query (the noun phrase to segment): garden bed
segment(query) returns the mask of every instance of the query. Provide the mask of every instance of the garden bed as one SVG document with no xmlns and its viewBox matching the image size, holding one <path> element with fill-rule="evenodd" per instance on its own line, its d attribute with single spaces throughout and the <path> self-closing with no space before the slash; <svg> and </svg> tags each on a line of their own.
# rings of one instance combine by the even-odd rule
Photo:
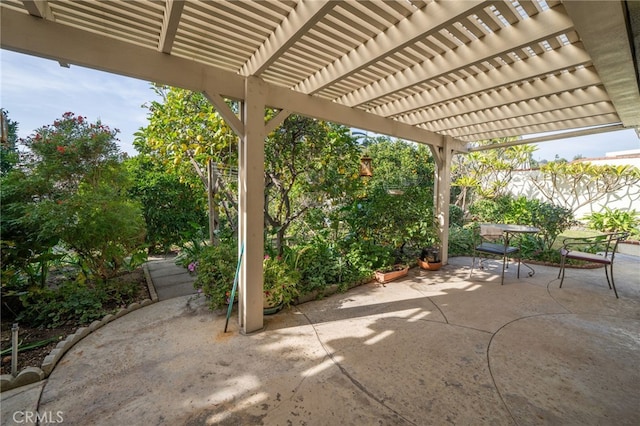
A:
<svg viewBox="0 0 640 426">
<path fill-rule="evenodd" d="M 40 367 L 43 361 L 59 342 L 63 340 L 69 335 L 74 333 L 79 327 L 89 325 L 80 323 L 72 324 L 67 323 L 53 328 L 30 327 L 19 323 L 19 339 L 20 345 L 25 345 L 46 340 L 52 340 L 48 343 L 35 349 L 21 351 L 18 355 L 17 371 L 19 372 L 27 367 Z M 117 279 L 128 283 L 134 283 L 139 287 L 135 296 L 127 302 L 127 306 L 134 302 L 140 302 L 150 297 L 142 266 L 134 271 L 122 275 Z M 13 320 L 3 318 L 0 323 L 0 350 L 11 349 L 12 332 L 11 331 Z M 1 374 L 11 374 L 11 356 L 6 354 L 1 357 Z M 114 303 L 104 306 L 105 314 L 114 313 L 125 306 Z"/>
</svg>

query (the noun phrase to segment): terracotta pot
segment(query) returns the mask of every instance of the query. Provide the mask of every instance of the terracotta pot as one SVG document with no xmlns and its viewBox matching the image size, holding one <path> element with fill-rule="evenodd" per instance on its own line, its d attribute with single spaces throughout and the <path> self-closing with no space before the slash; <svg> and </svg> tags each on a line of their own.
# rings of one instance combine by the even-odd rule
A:
<svg viewBox="0 0 640 426">
<path fill-rule="evenodd" d="M 442 265 L 442 262 L 429 262 L 419 259 L 418 260 L 418 264 L 422 270 L 423 269 L 428 270 L 435 271 L 440 269 Z"/>
<path fill-rule="evenodd" d="M 376 280 L 381 283 L 386 283 L 395 280 L 404 276 L 408 275 L 409 267 L 404 265 L 395 265 L 395 270 L 388 272 L 376 271 L 375 276 Z"/>
</svg>

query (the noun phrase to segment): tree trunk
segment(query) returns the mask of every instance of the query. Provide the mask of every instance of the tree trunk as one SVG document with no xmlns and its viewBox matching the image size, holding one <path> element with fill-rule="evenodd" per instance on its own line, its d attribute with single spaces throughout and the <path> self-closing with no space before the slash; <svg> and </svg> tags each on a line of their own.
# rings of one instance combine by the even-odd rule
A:
<svg viewBox="0 0 640 426">
<path fill-rule="evenodd" d="M 209 238 L 211 245 L 216 245 L 217 241 L 216 232 L 218 228 L 218 212 L 214 201 L 215 195 L 218 189 L 218 184 L 217 186 L 218 178 L 217 167 L 213 164 L 213 160 L 209 158 L 207 166 L 208 171 L 207 182 L 208 205 L 209 217 Z"/>
</svg>

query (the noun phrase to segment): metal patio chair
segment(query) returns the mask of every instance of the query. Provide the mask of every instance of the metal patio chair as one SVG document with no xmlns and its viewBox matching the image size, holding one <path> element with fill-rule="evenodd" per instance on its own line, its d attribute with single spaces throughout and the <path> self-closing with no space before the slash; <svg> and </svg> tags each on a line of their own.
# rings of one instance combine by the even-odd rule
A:
<svg viewBox="0 0 640 426">
<path fill-rule="evenodd" d="M 613 274 L 613 267 L 615 255 L 619 242 L 625 240 L 629 234 L 628 232 L 614 232 L 592 237 L 576 238 L 565 238 L 560 252 L 561 256 L 561 264 L 558 276 L 561 279 L 559 287 L 562 288 L 563 281 L 565 276 L 566 260 L 571 259 L 601 264 L 604 265 L 606 279 L 610 289 L 613 289 L 616 298 L 619 298 L 615 285 Z"/>
<path fill-rule="evenodd" d="M 488 225 L 478 225 L 474 230 L 474 254 L 469 277 L 470 279 L 476 262 L 477 257 L 479 261 L 479 269 L 483 269 L 483 263 L 487 260 L 486 256 L 490 256 L 498 258 L 502 258 L 501 286 L 504 284 L 504 277 L 505 271 L 508 267 L 508 258 L 517 254 L 518 268 L 517 273 L 518 279 L 520 274 L 520 268 L 521 260 L 519 255 L 520 249 L 517 247 L 509 245 L 509 239 L 501 229 Z M 486 258 L 483 260 L 483 254 Z"/>
</svg>

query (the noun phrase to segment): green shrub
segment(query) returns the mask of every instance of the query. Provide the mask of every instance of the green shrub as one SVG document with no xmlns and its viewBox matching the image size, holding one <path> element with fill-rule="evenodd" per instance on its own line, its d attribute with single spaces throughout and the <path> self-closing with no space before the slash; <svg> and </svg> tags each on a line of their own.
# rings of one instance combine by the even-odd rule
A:
<svg viewBox="0 0 640 426">
<path fill-rule="evenodd" d="M 42 223 L 43 233 L 58 235 L 66 247 L 70 248 L 80 258 L 82 267 L 89 274 L 104 281 L 116 275 L 125 267 L 132 256 L 140 261 L 140 257 L 144 258 L 144 245 L 145 227 L 139 204 L 125 199 L 108 185 L 104 184 L 97 187 L 87 188 L 81 187 L 79 192 L 62 203 L 44 202 L 40 203 L 39 208 L 44 219 Z"/>
<path fill-rule="evenodd" d="M 143 262 L 144 224 L 138 204 L 127 199 L 125 193 L 129 181 L 117 143 L 117 130 L 112 130 L 98 122 L 90 123 L 84 117 L 68 112 L 51 125 L 39 128 L 30 136 L 21 140 L 24 150 L 20 152 L 20 161 L 3 180 L 2 249 L 3 275 L 11 278 L 11 271 L 28 276 L 31 284 L 44 288 L 50 260 L 56 259 L 52 251 L 57 244 L 69 248 L 79 257 L 86 275 L 93 275 L 104 280 L 115 275 L 123 268 L 130 268 Z"/>
<path fill-rule="evenodd" d="M 523 212 L 521 216 L 525 223 L 539 228 L 540 232 L 535 235 L 541 242 L 541 251 L 551 251 L 553 244 L 558 236 L 563 232 L 575 224 L 572 211 L 570 209 L 537 200 L 528 200 L 523 197 L 517 200 Z M 526 222 L 527 218 L 530 221 Z"/>
<path fill-rule="evenodd" d="M 191 232 L 185 232 L 183 235 L 183 239 L 180 243 L 180 251 L 175 260 L 175 263 L 186 268 L 198 261 L 202 254 L 204 249 L 209 245 L 208 235 L 205 235 L 206 230 L 194 223 L 191 223 Z"/>
<path fill-rule="evenodd" d="M 472 255 L 474 247 L 473 246 L 473 230 L 468 226 L 463 227 L 455 225 L 449 228 L 449 241 L 448 250 L 449 256 L 455 256 Z"/>
<path fill-rule="evenodd" d="M 509 210 L 513 199 L 508 196 L 503 196 L 495 199 L 480 199 L 469 206 L 469 212 L 473 222 L 494 223 L 504 222 L 504 217 Z"/>
<path fill-rule="evenodd" d="M 296 253 L 295 268 L 300 272 L 300 280 L 299 287 L 301 294 L 307 294 L 314 291 L 321 291 L 332 285 L 337 285 L 342 290 L 371 277 L 372 272 L 370 268 L 363 268 L 359 269 L 340 253 L 335 245 L 325 240 L 317 238 L 307 244 L 295 246 L 292 250 Z"/>
<path fill-rule="evenodd" d="M 293 249 L 298 253 L 296 255 L 297 259 L 296 266 L 300 274 L 300 290 L 304 293 L 308 293 L 315 290 L 320 290 L 331 284 L 336 284 L 341 283 L 344 264 L 341 259 L 331 246 L 324 241 L 314 240 L 310 244 L 302 246 L 297 246 Z"/>
<path fill-rule="evenodd" d="M 375 270 L 394 265 L 397 261 L 393 247 L 384 245 L 379 245 L 370 240 L 352 241 L 347 247 L 344 255 L 348 263 L 354 267 L 354 272 L 359 276 L 372 276 Z"/>
<path fill-rule="evenodd" d="M 265 255 L 263 261 L 263 283 L 264 295 L 269 304 L 274 307 L 282 303 L 287 307 L 299 294 L 298 285 L 300 274 L 289 261 L 282 257 Z"/>
<path fill-rule="evenodd" d="M 616 210 L 605 207 L 603 212 L 597 212 L 586 216 L 585 219 L 588 220 L 587 226 L 591 229 L 602 232 L 628 232 L 637 237 L 640 236 L 640 213 L 635 210 Z"/>
<path fill-rule="evenodd" d="M 194 283 L 194 287 L 202 291 L 209 302 L 209 307 L 213 310 L 217 309 L 225 305 L 230 297 L 237 267 L 238 256 L 237 242 L 230 238 L 220 239 L 219 245 L 204 247 L 197 262 L 196 273 L 197 271 L 197 277 Z"/>
<path fill-rule="evenodd" d="M 477 202 L 470 206 L 470 212 L 477 222 L 519 224 L 533 226 L 539 228 L 540 232 L 534 235 L 523 235 L 517 237 L 522 248 L 522 257 L 544 260 L 556 257 L 553 253 L 553 244 L 558 236 L 576 222 L 570 209 L 537 200 L 528 199 L 525 197 L 513 198 L 509 196 L 503 196 L 494 200 L 484 199 Z"/>
<path fill-rule="evenodd" d="M 21 170 L 14 169 L 0 179 L 0 205 L 2 210 L 0 216 L 0 250 L 2 273 L 2 282 L 3 295 L 7 286 L 16 287 L 17 283 L 43 287 L 45 284 L 52 250 L 59 240 L 59 236 L 54 234 L 46 236 L 42 233 L 42 219 L 37 212 L 37 204 L 33 201 L 34 195 L 40 193 L 40 184 L 36 179 L 32 179 Z"/>
<path fill-rule="evenodd" d="M 24 308 L 16 320 L 25 322 L 34 327 L 38 326 L 53 328 L 66 324 L 85 325 L 102 318 L 110 312 L 105 305 L 119 306 L 128 305 L 137 292 L 139 286 L 135 283 L 125 283 L 117 281 L 111 281 L 107 283 L 99 283 L 93 286 L 77 281 L 65 281 L 56 288 L 33 288 L 20 298 Z"/>
<path fill-rule="evenodd" d="M 449 209 L 449 222 L 450 226 L 455 226 L 462 227 L 464 224 L 464 211 L 458 206 L 454 204 L 450 204 Z"/>
<path fill-rule="evenodd" d="M 204 229 L 207 233 L 208 224 L 205 194 L 201 187 L 182 182 L 181 177 L 174 173 L 170 173 L 160 166 L 155 164 L 147 157 L 142 154 L 126 161 L 128 169 L 134 180 L 133 184 L 128 192 L 129 196 L 141 203 L 147 231 L 146 240 L 150 253 L 167 252 L 175 245 L 180 245 L 184 240 L 185 235 L 190 236 L 194 228 Z"/>
</svg>

